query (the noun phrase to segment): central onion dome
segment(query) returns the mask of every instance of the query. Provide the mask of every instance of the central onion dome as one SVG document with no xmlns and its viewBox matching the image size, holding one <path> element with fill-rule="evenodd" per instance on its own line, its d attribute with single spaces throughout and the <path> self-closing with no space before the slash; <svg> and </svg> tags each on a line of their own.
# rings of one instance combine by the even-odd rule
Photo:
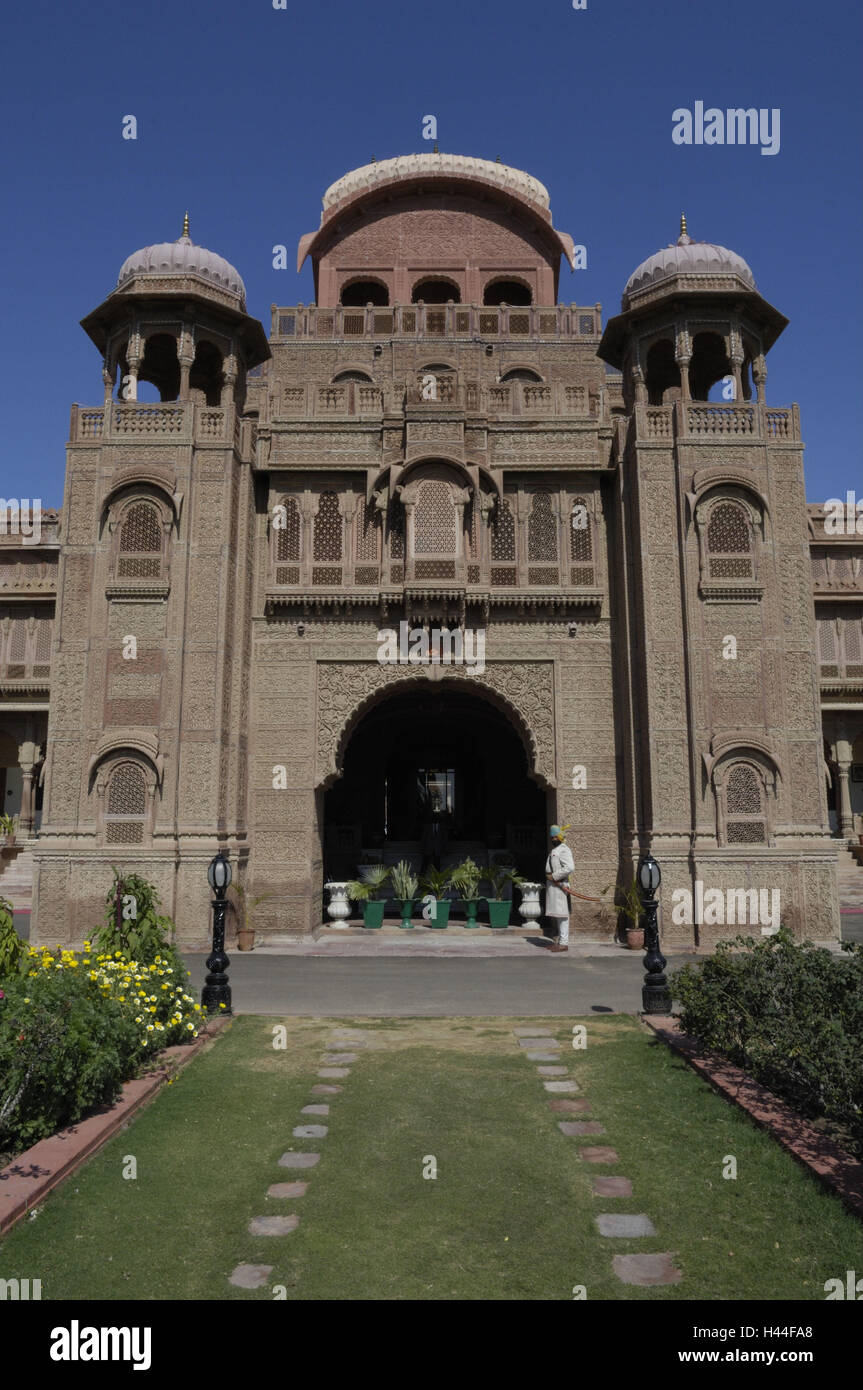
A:
<svg viewBox="0 0 863 1390">
<path fill-rule="evenodd" d="M 329 187 L 323 197 L 324 214 L 333 206 L 360 191 L 370 189 L 379 183 L 422 175 L 438 177 L 450 176 L 479 178 L 495 184 L 547 210 L 549 206 L 549 192 L 542 183 L 526 172 L 495 162 L 468 156 L 440 153 L 436 151 L 405 155 L 368 164 L 347 173 Z"/>
<path fill-rule="evenodd" d="M 733 251 L 715 244 L 691 240 L 687 233 L 685 216 L 681 220 L 681 234 L 676 242 L 656 252 L 640 264 L 628 279 L 623 292 L 622 306 L 625 311 L 636 300 L 664 283 L 678 278 L 697 277 L 708 288 L 727 287 L 732 278 L 751 291 L 757 289 L 753 273 L 744 259 Z"/>
<path fill-rule="evenodd" d="M 189 236 L 189 222 L 186 214 L 181 237 L 173 242 L 155 244 L 138 250 L 125 260 L 118 276 L 117 289 L 121 289 L 134 279 L 151 277 L 160 279 L 198 277 L 239 300 L 239 307 L 245 310 L 245 286 L 237 270 L 223 257 L 194 243 Z"/>
</svg>

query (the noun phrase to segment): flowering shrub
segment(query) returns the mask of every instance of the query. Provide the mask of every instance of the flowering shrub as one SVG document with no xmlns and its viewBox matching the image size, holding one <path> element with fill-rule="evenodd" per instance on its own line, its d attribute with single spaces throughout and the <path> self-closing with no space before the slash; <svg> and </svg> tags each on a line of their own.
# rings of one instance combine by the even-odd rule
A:
<svg viewBox="0 0 863 1390">
<path fill-rule="evenodd" d="M 93 955 L 87 942 L 83 953 L 62 949 L 28 948 L 21 972 L 0 982 L 0 1151 L 17 1151 L 83 1117 L 93 1107 L 115 1101 L 122 1085 L 156 1052 L 169 1044 L 193 1040 L 202 1025 L 202 1010 L 188 991 L 188 973 L 171 947 L 146 964 L 119 953 Z"/>
</svg>

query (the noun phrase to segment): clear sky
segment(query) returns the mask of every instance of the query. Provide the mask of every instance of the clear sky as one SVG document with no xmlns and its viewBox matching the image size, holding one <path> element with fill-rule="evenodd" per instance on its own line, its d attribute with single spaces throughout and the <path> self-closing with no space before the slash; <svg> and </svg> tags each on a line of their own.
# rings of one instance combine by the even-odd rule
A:
<svg viewBox="0 0 863 1390">
<path fill-rule="evenodd" d="M 588 248 L 587 270 L 561 272 L 561 300 L 603 305 L 604 320 L 618 311 L 622 286 L 639 261 L 676 238 L 682 209 L 692 237 L 729 246 L 748 259 L 762 294 L 792 321 L 769 357 L 768 403 L 800 403 L 810 501 L 863 489 L 860 450 L 863 297 L 861 192 L 863 12 L 858 0 L 688 0 L 591 0 L 578 12 L 569 0 L 364 0 L 290 0 L 278 11 L 271 0 L 86 1 L 82 6 L 31 0 L 5 9 L 1 84 L 3 328 L 1 493 L 61 503 L 70 403 L 102 403 L 101 361 L 78 322 L 111 291 L 124 258 L 140 246 L 177 238 L 188 207 L 193 240 L 226 256 L 245 278 L 249 311 L 268 324 L 269 306 L 313 299 L 310 269 L 294 274 L 296 242 L 319 224 L 322 192 L 343 172 L 369 161 L 432 148 L 422 137 L 422 116 L 436 115 L 440 150 L 491 158 L 528 170 L 549 187 L 555 224 Z M 780 108 L 780 152 L 762 156 L 759 146 L 673 144 L 672 112 L 698 101 L 709 107 Z M 289 270 L 272 270 L 272 246 L 289 247 Z M 138 140 L 122 139 L 123 116 L 137 117 Z"/>
</svg>

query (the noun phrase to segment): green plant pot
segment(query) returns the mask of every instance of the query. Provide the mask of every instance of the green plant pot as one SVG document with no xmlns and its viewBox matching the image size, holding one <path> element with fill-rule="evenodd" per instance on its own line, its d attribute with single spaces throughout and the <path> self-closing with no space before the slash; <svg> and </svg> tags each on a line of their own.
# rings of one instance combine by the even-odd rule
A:
<svg viewBox="0 0 863 1390">
<path fill-rule="evenodd" d="M 385 905 L 385 900 L 367 900 L 363 905 L 363 922 L 365 928 L 378 929 L 382 927 Z"/>
<path fill-rule="evenodd" d="M 465 928 L 478 928 L 477 917 L 478 899 L 472 899 L 470 900 L 463 900 L 466 911 L 466 917 Z"/>
<path fill-rule="evenodd" d="M 437 899 L 434 914 L 426 924 L 431 928 L 439 929 L 446 928 L 448 924 L 451 905 L 450 899 L 443 900 Z"/>
<path fill-rule="evenodd" d="M 504 900 L 486 899 L 489 912 L 489 923 L 492 928 L 507 928 L 509 924 L 511 904 L 510 900 Z"/>
<path fill-rule="evenodd" d="M 409 900 L 399 900 L 401 915 L 400 929 L 413 929 L 413 924 L 411 920 L 413 909 L 413 899 Z"/>
</svg>

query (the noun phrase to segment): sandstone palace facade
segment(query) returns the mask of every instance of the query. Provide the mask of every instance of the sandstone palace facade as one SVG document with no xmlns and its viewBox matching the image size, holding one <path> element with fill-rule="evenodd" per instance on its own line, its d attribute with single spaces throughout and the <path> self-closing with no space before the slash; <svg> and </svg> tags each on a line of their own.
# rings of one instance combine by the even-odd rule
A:
<svg viewBox="0 0 863 1390">
<path fill-rule="evenodd" d="M 508 851 L 527 877 L 541 878 L 548 822 L 569 823 L 578 890 L 589 896 L 630 878 L 640 849 L 649 846 L 662 867 L 662 926 L 667 945 L 710 944 L 728 929 L 672 923 L 675 888 L 780 889 L 783 919 L 800 937 L 835 939 L 839 930 L 838 868 L 860 826 L 863 750 L 863 536 L 825 534 L 821 509 L 806 505 L 798 408 L 768 401 L 766 357 L 788 321 L 763 298 L 740 255 L 686 235 L 642 262 L 625 284 L 621 312 L 602 325 L 600 306 L 560 302 L 560 263 L 576 264 L 573 240 L 553 226 L 546 189 L 527 173 L 484 160 L 434 153 L 377 162 L 344 176 L 327 191 L 320 225 L 298 248 L 314 267 L 315 303 L 273 308 L 269 335 L 246 310 L 244 284 L 232 265 L 183 236 L 128 257 L 111 294 L 82 322 L 102 359 L 103 403 L 73 408 L 63 511 L 45 516 L 39 546 L 7 534 L 0 542 L 0 723 L 7 802 L 20 812 L 17 849 L 32 868 L 34 940 L 79 942 L 102 917 L 113 863 L 153 879 L 185 945 L 202 946 L 209 926 L 206 865 L 221 846 L 259 906 L 258 936 L 276 942 L 321 926 L 325 880 L 354 877 L 362 861 L 422 857 L 430 792 L 446 813 L 448 858 Z M 483 662 L 382 661 L 382 632 L 483 633 Z M 584 902 L 574 910 L 573 936 L 611 937 L 615 918 Z"/>
</svg>

